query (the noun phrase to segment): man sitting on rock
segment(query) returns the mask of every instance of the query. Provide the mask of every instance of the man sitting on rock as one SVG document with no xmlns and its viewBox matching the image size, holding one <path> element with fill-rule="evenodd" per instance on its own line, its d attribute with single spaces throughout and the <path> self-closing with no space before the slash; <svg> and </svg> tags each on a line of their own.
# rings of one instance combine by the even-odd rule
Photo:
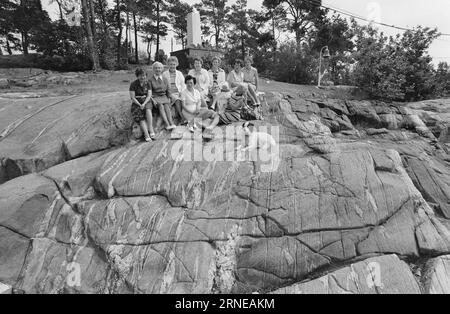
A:
<svg viewBox="0 0 450 314">
<path fill-rule="evenodd" d="M 131 83 L 129 90 L 130 94 L 130 97 L 132 101 L 131 112 L 133 120 L 140 125 L 145 137 L 146 142 L 152 141 L 151 137 L 154 133 L 152 122 L 151 109 L 149 114 L 145 112 L 147 108 L 151 103 L 151 88 L 147 80 L 146 73 L 141 68 L 137 68 L 135 74 L 138 79 Z"/>
</svg>

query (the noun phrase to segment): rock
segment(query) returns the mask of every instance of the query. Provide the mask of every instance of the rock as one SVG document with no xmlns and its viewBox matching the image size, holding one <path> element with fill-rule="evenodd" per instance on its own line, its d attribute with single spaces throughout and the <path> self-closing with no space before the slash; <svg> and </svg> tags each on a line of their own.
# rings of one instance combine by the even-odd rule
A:
<svg viewBox="0 0 450 314">
<path fill-rule="evenodd" d="M 256 130 L 272 135 L 276 145 L 270 148 L 258 147 L 255 154 L 240 151 L 249 144 L 240 123 L 217 128 L 211 141 L 204 141 L 201 132 L 192 134 L 183 126 L 170 133 L 161 131 L 152 143 L 116 141 L 120 130 L 130 128 L 129 106 L 126 94 L 104 94 L 101 102 L 91 95 L 72 99 L 61 97 L 62 105 L 55 105 L 53 114 L 44 110 L 22 122 L 20 118 L 37 112 L 49 99 L 34 100 L 31 108 L 27 109 L 28 102 L 15 100 L 15 110 L 5 103 L 0 108 L 9 115 L 0 115 L 0 125 L 11 125 L 0 142 L 3 153 L 0 192 L 0 282 L 24 293 L 250 293 L 421 293 L 421 286 L 438 287 L 436 279 L 421 269 L 439 269 L 431 257 L 450 255 L 450 221 L 447 216 L 449 171 L 449 157 L 442 145 L 417 130 L 420 122 L 431 130 L 417 113 L 410 121 L 415 121 L 411 130 L 388 130 L 383 115 L 395 115 L 398 126 L 415 114 L 408 108 L 376 102 L 345 101 L 330 99 L 301 99 L 297 96 L 285 97 L 277 93 L 267 93 L 263 99 L 264 121 L 254 121 Z M 24 175 L 25 159 L 41 158 L 42 164 L 28 170 L 36 173 Z M 49 137 L 60 133 L 63 141 L 55 144 Z M 34 152 L 28 145 L 37 135 L 36 145 Z M 404 261 L 410 261 L 414 273 Z"/>
<path fill-rule="evenodd" d="M 437 205 L 441 214 L 448 219 L 450 219 L 450 172 L 444 163 L 440 162 L 437 158 L 433 158 L 424 154 L 418 157 L 410 156 L 404 157 L 408 172 L 414 183 L 421 192 L 424 198 L 429 202 Z"/>
<path fill-rule="evenodd" d="M 29 249 L 31 244 L 29 239 L 4 227 L 0 227 L 0 282 L 12 286 L 17 283 Z"/>
<path fill-rule="evenodd" d="M 0 117 L 0 183 L 21 175 L 41 171 L 70 159 L 106 149 L 116 145 L 127 143 L 131 122 L 128 97 L 127 93 L 110 93 L 106 94 L 50 98 L 15 100 L 0 105 L 4 109 Z M 28 104 L 32 104 L 32 110 L 25 109 Z"/>
<path fill-rule="evenodd" d="M 367 129 L 366 132 L 368 135 L 373 135 L 386 134 L 390 132 L 387 129 L 383 128 L 381 129 Z"/>
<path fill-rule="evenodd" d="M 386 256 L 372 258 L 365 261 L 354 264 L 314 280 L 286 287 L 272 292 L 275 294 L 421 294 L 420 288 L 407 264 L 403 262 L 395 255 L 388 255 Z"/>
<path fill-rule="evenodd" d="M 0 185 L 0 225 L 9 230 L 15 231 L 19 234 L 29 238 L 33 237 L 41 231 L 41 227 L 45 227 L 43 223 L 45 219 L 45 210 L 49 209 L 58 197 L 58 191 L 55 185 L 52 181 L 35 174 L 27 176 L 20 177 L 13 181 Z"/>
<path fill-rule="evenodd" d="M 356 124 L 362 127 L 368 126 L 369 127 L 376 128 L 383 127 L 382 122 L 375 109 L 373 105 L 368 101 L 352 101 L 348 100 L 350 101 L 346 101 L 347 108 L 353 122 L 355 122 L 354 125 Z"/>
<path fill-rule="evenodd" d="M 425 293 L 430 294 L 450 294 L 450 256 L 444 256 L 429 260 L 425 266 L 425 274 L 423 275 L 424 281 Z"/>
<path fill-rule="evenodd" d="M 5 78 L 0 78 L 0 89 L 5 89 L 10 88 L 9 80 Z"/>
<path fill-rule="evenodd" d="M 0 295 L 3 294 L 11 294 L 12 292 L 12 288 L 10 286 L 0 283 Z"/>
<path fill-rule="evenodd" d="M 115 152 L 103 151 L 102 152 L 94 153 L 87 156 L 78 158 L 53 167 L 43 172 L 42 175 L 52 180 L 57 184 L 59 189 L 66 197 L 71 198 L 95 197 L 95 192 L 93 189 L 94 180 L 105 160 Z"/>
</svg>

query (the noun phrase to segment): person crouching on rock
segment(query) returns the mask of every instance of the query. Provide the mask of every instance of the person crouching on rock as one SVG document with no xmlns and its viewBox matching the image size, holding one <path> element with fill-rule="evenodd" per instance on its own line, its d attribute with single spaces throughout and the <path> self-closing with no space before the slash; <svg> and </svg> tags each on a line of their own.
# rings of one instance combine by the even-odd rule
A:
<svg viewBox="0 0 450 314">
<path fill-rule="evenodd" d="M 181 123 L 182 125 L 187 123 L 187 121 L 183 115 L 182 111 L 181 96 L 181 92 L 186 88 L 185 83 L 185 79 L 182 73 L 177 70 L 179 63 L 178 58 L 174 56 L 170 56 L 167 61 L 169 69 L 163 73 L 162 77 L 170 82 L 169 93 L 170 91 L 172 105 L 175 105 L 177 112 L 181 119 Z"/>
<path fill-rule="evenodd" d="M 158 62 L 155 62 L 152 67 L 153 71 L 153 75 L 149 79 L 150 88 L 150 92 L 152 99 L 152 105 L 157 106 L 159 109 L 160 114 L 166 126 L 166 130 L 172 130 L 176 128 L 173 122 L 171 107 L 171 100 L 172 96 L 170 93 L 170 82 L 165 78 L 163 76 L 164 67 L 162 63 Z M 147 107 L 147 115 L 151 115 L 152 108 Z"/>
<path fill-rule="evenodd" d="M 222 125 L 226 125 L 237 122 L 241 121 L 241 112 L 242 108 L 247 101 L 247 89 L 243 86 L 237 86 L 230 98 L 229 98 L 225 108 L 224 112 L 219 113 L 219 123 Z"/>
<path fill-rule="evenodd" d="M 132 101 L 131 112 L 133 120 L 140 125 L 145 137 L 146 142 L 152 141 L 151 137 L 154 136 L 154 132 L 152 124 L 151 110 L 150 114 L 146 113 L 147 106 L 151 106 L 151 88 L 147 80 L 146 73 L 141 68 L 137 68 L 135 72 L 136 78 L 138 79 L 131 83 L 129 90 L 130 94 L 130 97 Z"/>
<path fill-rule="evenodd" d="M 181 94 L 183 113 L 184 117 L 188 120 L 188 128 L 192 133 L 197 127 L 196 122 L 198 122 L 203 127 L 204 127 L 207 134 L 212 136 L 212 130 L 216 127 L 219 122 L 219 118 L 218 114 L 214 111 L 207 108 L 206 102 L 204 98 L 199 91 L 195 88 L 196 82 L 196 78 L 192 76 L 188 75 L 185 79 L 185 83 L 187 87 Z"/>
</svg>

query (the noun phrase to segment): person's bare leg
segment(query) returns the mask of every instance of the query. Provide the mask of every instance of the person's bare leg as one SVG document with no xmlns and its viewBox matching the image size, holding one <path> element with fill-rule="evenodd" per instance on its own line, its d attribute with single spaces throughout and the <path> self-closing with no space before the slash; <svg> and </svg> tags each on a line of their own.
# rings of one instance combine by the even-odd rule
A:
<svg viewBox="0 0 450 314">
<path fill-rule="evenodd" d="M 145 120 L 141 120 L 143 121 L 140 121 L 140 125 L 146 139 L 150 138 L 149 132 L 148 131 L 147 124 Z"/>
<path fill-rule="evenodd" d="M 204 128 L 207 130 L 212 130 L 218 125 L 219 121 L 219 115 L 217 114 L 215 114 L 213 121 L 207 126 Z"/>
<path fill-rule="evenodd" d="M 186 118 L 184 116 L 182 112 L 182 105 L 180 100 L 176 100 L 178 101 L 175 101 L 175 107 L 178 114 L 181 119 L 182 124 L 183 123 L 186 122 Z"/>
<path fill-rule="evenodd" d="M 173 120 L 171 106 L 170 102 L 169 104 L 165 104 L 164 106 L 166 114 L 167 119 L 171 127 L 172 126 L 174 125 Z"/>
<path fill-rule="evenodd" d="M 218 112 L 218 103 L 217 96 L 214 96 L 213 99 L 211 106 L 212 110 L 215 110 L 213 111 Z"/>
<path fill-rule="evenodd" d="M 161 116 L 166 126 L 166 128 L 170 126 L 169 122 L 168 122 L 164 106 L 163 104 L 158 104 L 159 109 L 160 113 Z"/>
<path fill-rule="evenodd" d="M 259 103 L 257 94 L 256 93 L 253 87 L 254 86 L 249 85 L 248 88 L 248 94 L 250 98 L 254 103 L 255 104 Z"/>
<path fill-rule="evenodd" d="M 152 110 L 150 109 L 146 109 L 146 121 L 148 126 L 148 130 L 152 136 L 153 135 L 154 135 L 153 121 Z"/>
</svg>

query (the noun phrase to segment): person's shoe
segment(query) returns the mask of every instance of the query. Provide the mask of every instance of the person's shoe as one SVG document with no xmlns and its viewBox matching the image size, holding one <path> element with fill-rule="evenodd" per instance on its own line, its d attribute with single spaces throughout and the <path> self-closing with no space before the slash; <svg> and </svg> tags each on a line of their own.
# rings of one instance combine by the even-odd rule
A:
<svg viewBox="0 0 450 314">
<path fill-rule="evenodd" d="M 192 133 L 196 132 L 195 131 L 195 125 L 189 125 L 188 128 L 188 130 Z"/>
<path fill-rule="evenodd" d="M 203 133 L 203 138 L 204 138 L 208 140 L 212 140 L 214 137 L 214 135 L 211 129 L 205 128 L 204 132 Z"/>
<path fill-rule="evenodd" d="M 156 134 L 155 133 L 151 133 L 150 136 L 151 139 L 154 140 L 156 136 Z"/>
<path fill-rule="evenodd" d="M 153 140 L 149 137 L 146 137 L 145 140 L 146 142 L 150 142 Z"/>
</svg>

